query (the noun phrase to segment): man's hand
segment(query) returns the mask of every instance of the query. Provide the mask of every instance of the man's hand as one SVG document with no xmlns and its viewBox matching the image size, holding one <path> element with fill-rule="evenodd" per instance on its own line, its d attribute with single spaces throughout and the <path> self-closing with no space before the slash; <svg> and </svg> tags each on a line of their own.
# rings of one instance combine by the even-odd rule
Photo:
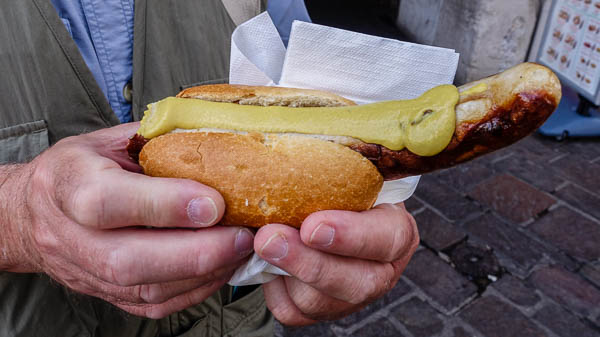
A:
<svg viewBox="0 0 600 337">
<path fill-rule="evenodd" d="M 225 206 L 222 198 L 215 190 L 189 180 L 153 178 L 139 174 L 140 167 L 129 160 L 125 151 L 126 139 L 133 134 L 139 125 L 128 124 L 62 140 L 30 163 L 21 166 L 7 178 L 0 190 L 0 200 L 12 204 L 11 217 L 0 219 L 0 225 L 6 234 L 2 240 L 5 270 L 21 272 L 45 272 L 59 282 L 76 291 L 101 298 L 133 314 L 154 318 L 158 318 L 201 302 L 219 289 L 252 251 L 254 235 L 246 229 L 235 227 L 212 227 L 223 215 Z M 13 195 L 15 200 L 3 200 Z"/>
<path fill-rule="evenodd" d="M 337 319 L 359 310 L 384 294 L 394 287 L 418 245 L 419 239 L 415 221 L 402 204 L 394 205 L 388 204 L 360 213 L 341 211 L 324 211 L 312 214 L 304 222 L 300 231 L 284 225 L 269 225 L 260 229 L 256 235 L 254 246 L 259 255 L 264 259 L 290 273 L 293 277 L 280 277 L 263 286 L 267 305 L 277 319 L 286 325 L 302 325 L 314 323 L 315 321 Z"/>
</svg>

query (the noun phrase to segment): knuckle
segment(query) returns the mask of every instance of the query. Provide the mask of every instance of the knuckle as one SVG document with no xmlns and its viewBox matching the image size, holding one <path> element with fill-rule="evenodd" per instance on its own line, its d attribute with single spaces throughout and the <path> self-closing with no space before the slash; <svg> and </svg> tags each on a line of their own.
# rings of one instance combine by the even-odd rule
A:
<svg viewBox="0 0 600 337">
<path fill-rule="evenodd" d="M 301 263 L 298 268 L 295 274 L 296 277 L 306 283 L 313 285 L 322 283 L 325 277 L 324 273 L 325 273 L 324 267 L 319 258 L 315 262 L 311 263 Z"/>
<path fill-rule="evenodd" d="M 133 266 L 130 256 L 120 248 L 115 248 L 105 253 L 104 265 L 100 277 L 105 281 L 123 287 L 131 286 L 135 285 L 135 279 Z"/>
<path fill-rule="evenodd" d="M 162 299 L 160 295 L 161 293 L 160 289 L 156 289 L 161 286 L 154 284 L 141 284 L 143 285 L 138 285 L 133 288 L 135 288 L 135 292 L 140 299 L 145 303 L 153 304 L 157 304 L 162 303 Z"/>
<path fill-rule="evenodd" d="M 143 316 L 155 320 L 161 319 L 167 316 L 171 313 L 167 308 L 166 305 L 148 305 L 150 306 L 145 306 L 143 312 Z"/>
<path fill-rule="evenodd" d="M 269 309 L 273 315 L 278 321 L 284 325 L 291 326 L 299 325 L 298 323 L 299 319 L 297 318 L 298 314 L 291 306 L 281 305 L 276 305 L 269 308 Z"/>
<path fill-rule="evenodd" d="M 354 292 L 349 298 L 349 302 L 353 304 L 359 304 L 372 301 L 372 300 L 381 296 L 382 290 L 385 286 L 386 282 L 385 282 L 383 277 L 377 272 L 371 271 L 362 272 Z"/>
<path fill-rule="evenodd" d="M 405 212 L 405 217 L 401 223 L 396 227 L 397 229 L 394 233 L 392 240 L 390 249 L 388 251 L 389 253 L 386 257 L 386 262 L 391 262 L 400 258 L 409 252 L 414 250 L 419 243 L 419 235 L 414 218 L 407 212 Z"/>
<path fill-rule="evenodd" d="M 34 245 L 38 251 L 46 255 L 55 253 L 56 249 L 60 245 L 59 241 L 52 231 L 48 227 L 43 224 L 35 224 L 31 236 Z"/>
<path fill-rule="evenodd" d="M 303 296 L 295 299 L 295 303 L 299 310 L 305 315 L 309 317 L 316 317 L 322 315 L 324 311 L 319 301 L 311 296 Z"/>
<path fill-rule="evenodd" d="M 76 221 L 83 225 L 94 227 L 99 227 L 104 223 L 103 214 L 105 214 L 105 205 L 104 200 L 105 192 L 102 185 L 96 182 L 92 182 L 81 186 L 75 190 L 71 197 L 71 206 L 69 210 Z"/>
</svg>

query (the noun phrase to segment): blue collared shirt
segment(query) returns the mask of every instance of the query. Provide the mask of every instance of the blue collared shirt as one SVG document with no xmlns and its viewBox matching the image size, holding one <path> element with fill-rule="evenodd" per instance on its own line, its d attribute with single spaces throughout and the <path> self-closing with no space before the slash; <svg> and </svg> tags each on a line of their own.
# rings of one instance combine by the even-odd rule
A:
<svg viewBox="0 0 600 337">
<path fill-rule="evenodd" d="M 131 121 L 131 103 L 124 98 L 124 88 L 131 82 L 132 74 L 134 0 L 51 0 L 63 22 L 71 34 L 88 66 L 117 116 L 123 122 Z"/>
<path fill-rule="evenodd" d="M 60 17 L 76 43 L 85 61 L 121 122 L 131 122 L 131 103 L 124 98 L 125 87 L 131 82 L 132 74 L 133 34 L 134 0 L 51 0 Z M 293 19 L 311 22 L 303 0 L 270 0 L 268 6 L 268 10 L 283 40 L 287 43 Z"/>
</svg>

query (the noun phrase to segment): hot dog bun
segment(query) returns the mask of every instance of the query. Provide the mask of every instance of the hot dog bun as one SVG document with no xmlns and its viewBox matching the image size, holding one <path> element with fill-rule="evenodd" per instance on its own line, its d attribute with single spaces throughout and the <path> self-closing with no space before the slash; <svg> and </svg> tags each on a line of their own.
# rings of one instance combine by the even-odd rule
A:
<svg viewBox="0 0 600 337">
<path fill-rule="evenodd" d="M 147 175 L 193 179 L 218 190 L 224 198 L 227 208 L 221 223 L 227 225 L 241 225 L 251 227 L 259 227 L 269 223 L 282 223 L 298 228 L 306 216 L 318 210 L 339 209 L 362 211 L 372 207 L 382 186 L 383 178 L 374 165 L 362 155 L 339 143 L 357 142 L 349 137 L 338 137 L 295 135 L 266 135 L 257 133 L 213 132 L 216 130 L 199 130 L 200 132 L 171 133 L 154 138 L 145 144 L 139 156 L 139 162 Z M 315 106 L 331 106 L 354 105 L 354 102 L 333 94 L 312 90 L 221 85 L 212 85 L 184 90 L 178 97 L 197 98 L 214 101 L 256 105 Z"/>
<path fill-rule="evenodd" d="M 244 133 L 228 130 L 188 130 L 184 133 L 172 133 L 156 137 L 149 141 L 137 134 L 127 147 L 133 159 L 140 153 L 139 162 L 147 175 L 193 179 L 215 188 L 224 196 L 227 206 L 223 224 L 259 227 L 268 223 L 282 223 L 298 227 L 307 215 L 316 211 L 328 209 L 365 210 L 372 206 L 382 185 L 382 181 L 426 173 L 456 165 L 497 149 L 507 146 L 528 135 L 540 126 L 558 106 L 561 96 L 561 86 L 556 76 L 548 68 L 532 63 L 524 63 L 499 74 L 459 87 L 460 99 L 455 107 L 456 127 L 450 143 L 438 154 L 431 156 L 419 156 L 406 149 L 394 151 L 378 144 L 366 143 L 351 137 L 321 135 Z M 184 90 L 177 97 L 262 106 L 278 105 L 300 107 L 353 105 L 355 103 L 338 96 L 313 90 L 266 87 L 211 85 Z"/>
</svg>

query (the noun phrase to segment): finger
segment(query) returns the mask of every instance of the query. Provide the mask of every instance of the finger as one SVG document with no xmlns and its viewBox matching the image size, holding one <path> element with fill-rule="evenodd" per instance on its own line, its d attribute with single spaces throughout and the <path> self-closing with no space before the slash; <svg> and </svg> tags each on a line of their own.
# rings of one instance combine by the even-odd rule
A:
<svg viewBox="0 0 600 337">
<path fill-rule="evenodd" d="M 76 222 L 86 226 L 103 229 L 132 226 L 176 227 L 204 227 L 211 226 L 217 223 L 224 213 L 225 205 L 223 198 L 216 190 L 191 180 L 167 178 L 155 178 L 133 173 L 117 168 L 100 169 L 93 174 L 88 174 L 82 177 L 78 181 L 69 185 L 69 191 L 64 191 L 59 195 L 63 199 L 60 203 L 63 212 Z"/>
<path fill-rule="evenodd" d="M 74 244 L 73 251 L 65 252 L 81 268 L 109 283 L 121 286 L 131 286 L 207 277 L 213 279 L 215 271 L 238 264 L 252 252 L 253 234 L 246 228 L 218 226 L 198 231 L 184 230 L 158 230 L 134 228 L 106 231 L 90 230 L 83 227 L 73 229 L 75 236 L 81 238 Z"/>
<path fill-rule="evenodd" d="M 298 326 L 314 324 L 317 321 L 305 317 L 290 297 L 283 277 L 278 277 L 270 282 L 263 284 L 263 288 L 266 304 L 270 311 L 277 320 L 283 324 L 290 326 Z"/>
<path fill-rule="evenodd" d="M 145 284 L 129 287 L 118 287 L 113 290 L 107 288 L 107 292 L 113 291 L 122 299 L 132 303 L 160 304 L 180 295 L 213 283 L 215 280 L 230 279 L 234 271 L 241 263 L 241 262 L 218 270 L 210 274 L 199 278 L 161 283 Z"/>
<path fill-rule="evenodd" d="M 110 142 L 114 140 L 128 139 L 136 133 L 140 126 L 140 122 L 133 122 L 129 123 L 125 123 L 112 127 L 103 129 L 86 134 L 86 137 L 93 138 L 93 139 L 100 138 L 104 139 Z M 99 147 L 103 147 L 103 143 L 93 142 L 93 144 Z"/>
<path fill-rule="evenodd" d="M 286 288 L 289 296 L 298 309 L 301 311 L 304 317 L 315 320 L 335 320 L 344 317 L 353 312 L 357 311 L 362 307 L 366 306 L 369 303 L 354 304 L 339 300 L 328 295 L 310 286 L 295 278 L 287 277 L 285 280 Z"/>
<path fill-rule="evenodd" d="M 205 275 L 199 278 L 168 282 L 160 283 L 144 284 L 133 286 L 124 287 L 112 284 L 100 279 L 77 266 L 72 264 L 64 266 L 57 266 L 49 273 L 54 279 L 60 282 L 69 288 L 85 294 L 101 298 L 112 303 L 135 304 L 159 304 L 177 296 L 207 285 L 221 279 L 225 278 L 230 279 L 234 271 L 242 262 L 241 260 L 238 264 L 234 264 L 215 271 L 209 275 Z M 60 273 L 63 277 L 57 277 Z"/>
<path fill-rule="evenodd" d="M 391 262 L 403 256 L 418 246 L 419 240 L 418 231 L 414 219 L 405 209 L 402 204 L 398 205 L 386 204 L 374 209 L 358 213 L 347 211 L 323 211 L 315 213 L 306 218 L 301 227 L 301 236 L 304 243 L 316 249 L 330 253 L 377 261 Z"/>
<path fill-rule="evenodd" d="M 126 149 L 129 141 L 129 138 L 135 134 L 140 124 L 138 121 L 133 123 L 128 123 L 95 132 L 88 136 L 93 137 L 92 143 L 94 144 L 95 150 L 98 154 L 114 161 L 122 168 L 131 172 L 142 173 L 143 171 L 140 165 L 130 158 Z"/>
<path fill-rule="evenodd" d="M 134 172 L 141 172 L 142 170 L 140 166 L 130 158 L 126 150 L 129 138 L 135 134 L 140 125 L 139 121 L 131 123 L 127 123 L 108 128 L 106 128 L 76 137 L 69 137 L 62 140 L 57 144 L 58 147 L 71 146 L 76 148 L 81 152 L 87 152 L 88 156 L 92 155 L 110 159 L 113 164 L 117 164 L 124 169 Z"/>
<path fill-rule="evenodd" d="M 198 304 L 202 302 L 207 298 L 220 289 L 228 280 L 228 278 L 224 278 L 175 297 L 161 304 L 150 304 L 142 305 L 122 304 L 116 303 L 115 305 L 123 310 L 135 315 L 145 317 L 152 319 L 161 319 L 172 313 L 180 311 Z"/>
<path fill-rule="evenodd" d="M 324 293 L 340 300 L 356 304 L 378 297 L 389 289 L 390 282 L 395 276 L 395 270 L 391 264 L 352 258 L 325 253 L 311 248 L 303 244 L 297 230 L 288 226 L 271 224 L 263 227 L 257 232 L 254 243 L 257 253 L 268 262 L 284 270 L 301 281 Z"/>
</svg>

